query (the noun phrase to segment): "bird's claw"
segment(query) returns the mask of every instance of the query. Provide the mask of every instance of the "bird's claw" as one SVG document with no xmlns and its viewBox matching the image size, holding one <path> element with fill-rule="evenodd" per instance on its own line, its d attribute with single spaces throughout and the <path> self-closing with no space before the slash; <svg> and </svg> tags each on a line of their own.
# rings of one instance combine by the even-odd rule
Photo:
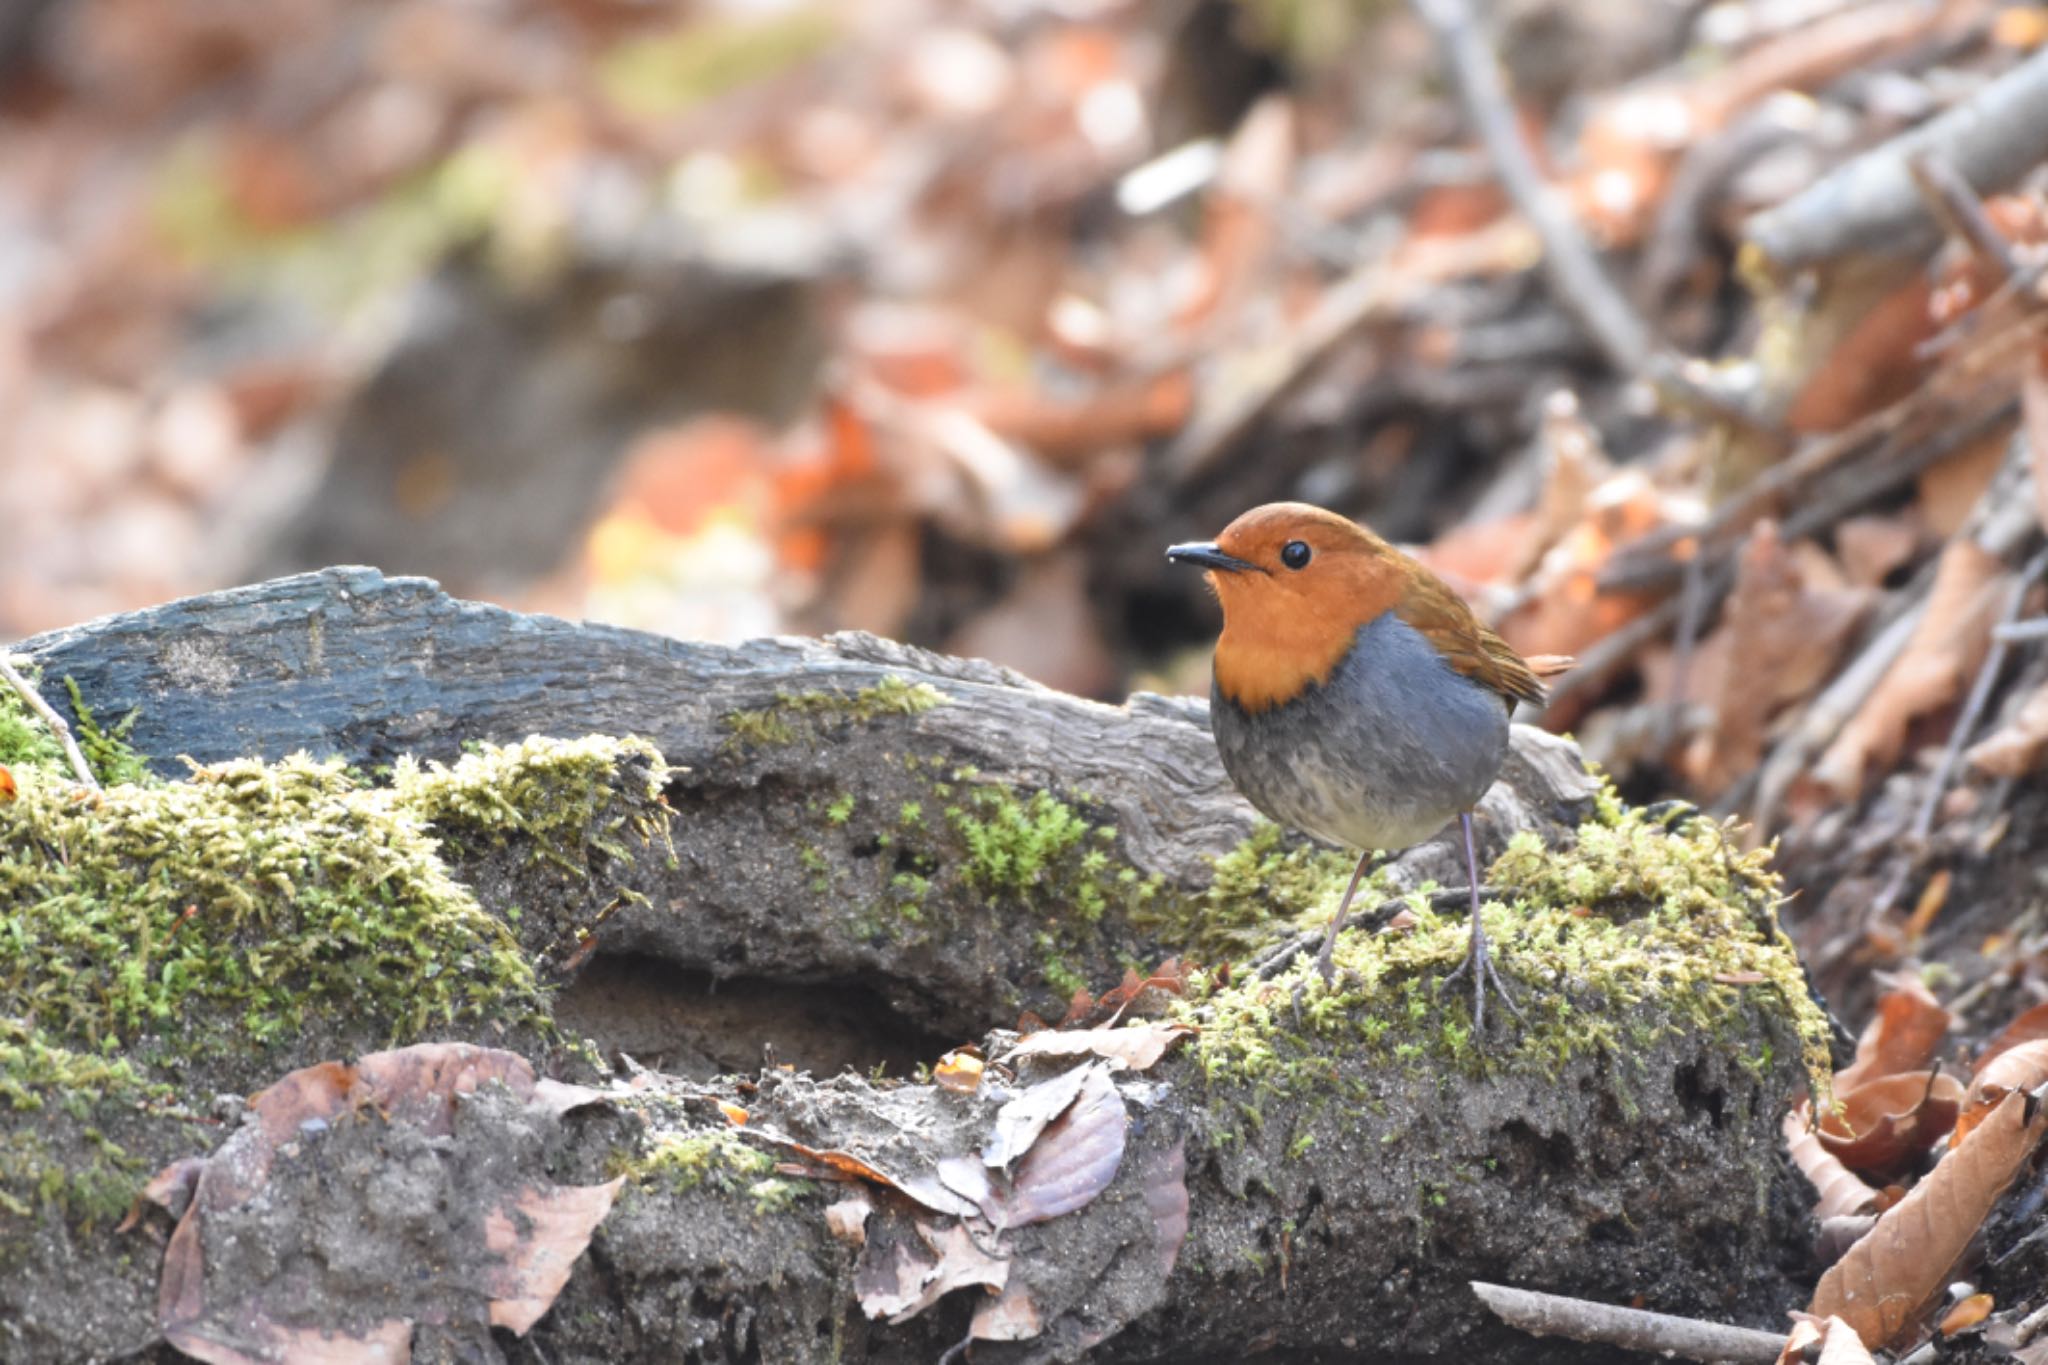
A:
<svg viewBox="0 0 2048 1365">
<path fill-rule="evenodd" d="M 1470 973 L 1472 980 L 1473 1008 L 1473 1029 L 1475 1034 L 1483 1034 L 1485 1029 L 1487 992 L 1490 988 L 1518 1021 L 1526 1017 L 1494 964 L 1492 955 L 1486 948 L 1483 939 L 1475 941 L 1461 964 L 1441 979 L 1438 989 L 1447 986 Z"/>
</svg>

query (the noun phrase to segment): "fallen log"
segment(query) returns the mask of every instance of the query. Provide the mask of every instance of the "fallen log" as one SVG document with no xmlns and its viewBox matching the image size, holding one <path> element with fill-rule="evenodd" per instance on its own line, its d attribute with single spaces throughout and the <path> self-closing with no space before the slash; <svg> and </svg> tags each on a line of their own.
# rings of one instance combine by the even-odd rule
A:
<svg viewBox="0 0 2048 1365">
<path fill-rule="evenodd" d="M 1770 874 L 1706 820 L 1659 822 L 1602 792 L 1565 741 L 1518 728 L 1510 768 L 1481 808 L 1505 967 L 1529 1018 L 1481 1039 L 1435 981 L 1463 949 L 1464 927 L 1419 893 L 1400 920 L 1348 934 L 1329 988 L 1298 964 L 1269 982 L 1228 967 L 1328 914 L 1349 860 L 1260 827 L 1221 774 L 1200 703 L 1143 697 L 1113 708 L 1048 691 L 1003 670 L 854 635 L 715 648 L 452 601 L 429 584 L 349 568 L 281 580 L 60 631 L 14 648 L 98 756 L 127 745 L 168 782 L 111 784 L 95 805 L 42 750 L 10 754 L 23 798 L 0 808 L 0 896 L 21 928 L 0 966 L 0 1075 L 34 1103 L 0 1111 L 0 1143 L 40 1142 L 46 1198 L 0 1191 L 0 1315 L 10 1360 L 108 1355 L 254 1313 L 293 1331 L 386 1333 L 416 1313 L 378 1312 L 376 1274 L 452 1262 L 426 1209 L 482 1200 L 521 1161 L 572 1191 L 625 1183 L 533 1338 L 547 1360 L 914 1360 L 975 1340 L 973 1360 L 1187 1360 L 1299 1349 L 1385 1359 L 1460 1351 L 1542 1353 L 1477 1308 L 1466 1282 L 1485 1279 L 1771 1328 L 1799 1295 L 1784 1273 L 1804 1212 L 1777 1153 L 1777 1123 L 1827 1039 L 1773 915 Z M 485 1042 L 606 1093 L 569 1113 L 455 1102 L 454 1148 L 376 1139 L 390 1114 L 321 1110 L 321 1143 L 285 1141 L 265 1167 L 275 1196 L 210 1208 L 203 1238 L 213 1279 L 181 1262 L 177 1313 L 152 1290 L 157 1257 L 103 1214 L 150 1171 L 259 1122 L 233 1097 L 298 1068 L 422 1038 Z M 414 1347 L 494 1357 L 548 1300 L 526 1293 L 522 1310 L 419 1319 Z M 1382 903 L 1459 876 L 1442 840 L 1404 854 L 1374 884 Z M 1026 1009 L 1057 1019 L 1080 990 L 1115 1035 L 1010 1032 Z M 71 928 L 101 923 L 94 895 L 122 905 L 118 934 L 79 962 Z M 376 1160 L 404 1145 L 409 1199 L 379 1201 Z M 237 1285 L 256 1306 L 196 1314 L 193 1286 Z M 974 1038 L 982 1060 L 900 1074 Z M 1123 975 L 1173 959 L 1149 989 L 1108 993 Z M 339 1228 L 348 1255 L 297 1254 Z M 87 1064 L 120 1068 L 85 1096 Z"/>
</svg>

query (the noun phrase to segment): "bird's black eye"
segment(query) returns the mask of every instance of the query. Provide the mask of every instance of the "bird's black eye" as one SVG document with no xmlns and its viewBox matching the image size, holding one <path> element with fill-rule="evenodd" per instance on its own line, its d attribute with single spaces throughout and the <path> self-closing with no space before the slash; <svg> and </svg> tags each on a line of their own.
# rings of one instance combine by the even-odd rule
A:
<svg viewBox="0 0 2048 1365">
<path fill-rule="evenodd" d="M 1281 560 L 1286 567 L 1292 570 L 1301 570 L 1311 559 L 1311 549 L 1305 541 L 1295 540 L 1286 543 L 1281 552 Z"/>
</svg>

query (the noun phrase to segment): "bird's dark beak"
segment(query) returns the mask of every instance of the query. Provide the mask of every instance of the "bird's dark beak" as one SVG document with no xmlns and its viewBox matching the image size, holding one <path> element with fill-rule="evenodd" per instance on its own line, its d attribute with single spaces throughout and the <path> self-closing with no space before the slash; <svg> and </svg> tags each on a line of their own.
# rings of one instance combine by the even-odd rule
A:
<svg viewBox="0 0 2048 1365">
<path fill-rule="evenodd" d="M 1233 572 L 1256 571 L 1260 566 L 1224 553 L 1214 542 L 1192 542 L 1170 546 L 1165 553 L 1171 562 L 1198 566 L 1206 569 Z"/>
</svg>

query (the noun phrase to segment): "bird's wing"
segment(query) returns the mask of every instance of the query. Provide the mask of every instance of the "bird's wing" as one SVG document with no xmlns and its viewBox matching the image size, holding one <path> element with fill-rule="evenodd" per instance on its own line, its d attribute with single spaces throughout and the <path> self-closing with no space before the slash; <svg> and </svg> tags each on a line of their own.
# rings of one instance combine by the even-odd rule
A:
<svg viewBox="0 0 2048 1365">
<path fill-rule="evenodd" d="M 1425 571 L 1412 574 L 1402 600 L 1396 605 L 1394 613 L 1432 641 L 1454 670 L 1487 686 L 1508 700 L 1542 704 L 1546 693 L 1536 670 L 1493 630 L 1484 624 L 1451 588 L 1433 575 Z M 1562 671 L 1554 662 L 1557 656 L 1545 656 L 1546 672 Z"/>
</svg>

